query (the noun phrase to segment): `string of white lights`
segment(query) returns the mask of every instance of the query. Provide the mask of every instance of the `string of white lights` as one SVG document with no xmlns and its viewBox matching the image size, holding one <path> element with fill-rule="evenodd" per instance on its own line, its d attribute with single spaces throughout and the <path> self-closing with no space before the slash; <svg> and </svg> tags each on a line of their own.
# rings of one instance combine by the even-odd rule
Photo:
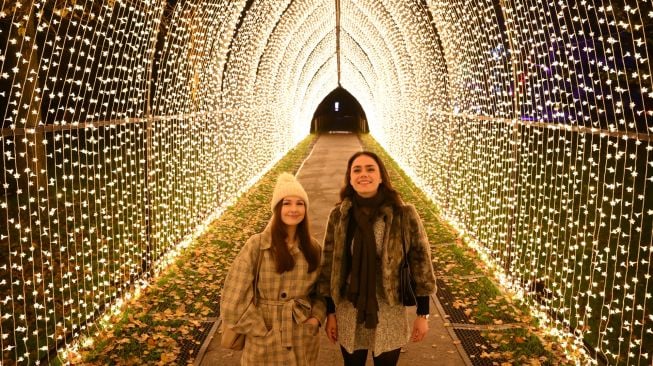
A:
<svg viewBox="0 0 653 366">
<path fill-rule="evenodd" d="M 650 228 L 651 202 L 645 199 L 650 175 L 651 144 L 647 128 L 650 124 L 647 110 L 648 86 L 638 75 L 650 73 L 650 66 L 641 55 L 648 55 L 642 31 L 650 22 L 649 6 L 643 3 L 623 7 L 585 3 L 568 6 L 564 3 L 532 3 L 494 3 L 505 17 L 506 30 L 502 48 L 509 50 L 508 59 L 516 59 L 515 80 L 524 85 L 518 101 L 519 109 L 511 113 L 526 133 L 520 140 L 527 143 L 517 162 L 519 170 L 519 231 L 528 236 L 516 236 L 516 249 L 528 242 L 519 266 L 510 269 L 515 286 L 526 283 L 526 290 L 542 286 L 548 293 L 529 295 L 533 304 L 546 303 L 543 307 L 559 330 L 573 331 L 578 336 L 576 345 L 592 344 L 598 356 L 612 363 L 636 364 L 650 357 L 646 346 L 651 344 L 651 326 L 645 310 L 651 307 L 651 296 L 647 281 L 650 276 Z M 479 240 L 484 249 L 499 246 L 468 220 L 467 212 L 451 208 L 450 217 Z M 452 8 L 465 9 L 463 4 L 434 3 L 430 4 L 436 16 L 437 28 L 443 31 L 451 22 Z M 446 36 L 473 33 L 468 22 L 455 20 L 464 32 L 440 33 L 446 54 L 455 48 L 447 48 Z M 474 167 L 482 162 L 468 160 L 465 172 L 473 174 L 466 181 L 473 181 Z M 575 125 L 592 127 L 582 133 L 568 128 Z M 472 42 L 465 50 L 484 50 Z M 501 121 L 502 115 L 491 113 L 489 117 Z M 509 77 L 503 90 L 512 90 Z M 484 133 L 465 129 L 465 135 Z M 641 60 L 629 67 L 630 58 Z M 531 223 L 526 217 L 537 216 L 537 221 Z M 527 118 L 535 118 L 536 123 L 526 124 Z M 473 119 L 486 119 L 483 115 L 475 115 Z M 624 21 L 626 13 L 635 15 Z M 634 112 L 626 113 L 626 104 Z M 479 196 L 478 203 L 488 202 Z M 496 143 L 478 145 L 494 147 Z M 508 205 L 499 211 L 511 210 Z M 497 217 L 495 212 L 486 217 Z"/>
</svg>

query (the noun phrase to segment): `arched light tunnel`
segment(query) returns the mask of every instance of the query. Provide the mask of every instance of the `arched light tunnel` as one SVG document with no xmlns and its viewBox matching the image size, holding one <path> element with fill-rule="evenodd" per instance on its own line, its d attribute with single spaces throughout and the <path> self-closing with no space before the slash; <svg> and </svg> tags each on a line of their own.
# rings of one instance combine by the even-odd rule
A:
<svg viewBox="0 0 653 366">
<path fill-rule="evenodd" d="M 653 10 L 650 1 L 418 0 L 414 1 L 286 0 L 273 1 L 189 0 L 117 0 L 105 1 L 5 0 L 0 3 L 0 95 L 3 167 L 0 207 L 0 345 L 3 364 L 31 364 L 70 344 L 93 320 L 126 295 L 135 282 L 155 270 L 158 259 L 175 248 L 199 226 L 216 215 L 264 172 L 311 132 L 325 129 L 318 106 L 333 92 L 350 94 L 361 106 L 351 117 L 377 140 L 440 209 L 442 213 L 496 269 L 503 283 L 541 314 L 541 323 L 573 342 L 590 363 L 649 365 L 653 356 L 652 242 L 653 198 L 653 93 L 651 62 L 653 54 Z M 533 288 L 546 292 L 542 304 Z"/>
</svg>

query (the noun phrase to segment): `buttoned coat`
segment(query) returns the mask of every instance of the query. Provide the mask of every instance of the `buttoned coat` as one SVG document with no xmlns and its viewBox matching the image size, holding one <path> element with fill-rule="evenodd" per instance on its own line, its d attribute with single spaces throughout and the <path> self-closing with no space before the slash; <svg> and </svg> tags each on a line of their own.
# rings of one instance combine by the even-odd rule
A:
<svg viewBox="0 0 653 366">
<path fill-rule="evenodd" d="M 401 207 L 395 207 L 389 204 L 384 204 L 380 209 L 380 216 L 385 217 L 385 232 L 383 238 L 381 261 L 382 287 L 384 291 L 384 295 L 390 305 L 397 305 L 401 303 L 399 297 L 399 271 L 403 256 L 402 237 L 405 242 L 410 269 L 416 284 L 415 292 L 417 296 L 427 296 L 433 293 L 436 285 L 431 258 L 431 249 L 421 220 L 413 205 L 408 204 Z M 323 245 L 323 264 L 318 284 L 320 295 L 332 297 L 337 307 L 343 296 L 345 277 L 345 250 L 351 250 L 345 243 L 347 230 L 352 204 L 348 197 L 331 210 L 329 217 Z"/>
<path fill-rule="evenodd" d="M 280 274 L 276 272 L 276 266 L 271 249 L 271 232 L 268 227 L 264 232 L 250 237 L 235 259 L 225 280 L 221 301 L 221 317 L 226 326 L 233 329 L 236 333 L 247 334 L 240 365 L 314 365 L 317 358 L 319 346 L 318 326 L 303 323 L 307 318 L 316 317 L 322 324 L 325 317 L 326 309 L 324 299 L 317 294 L 316 281 L 320 271 L 319 267 L 313 273 L 308 273 L 308 263 L 297 246 L 290 247 L 290 252 L 295 260 L 295 266 L 292 270 Z M 257 286 L 258 291 L 257 306 L 253 302 L 254 292 L 253 283 L 258 255 L 262 255 Z M 319 245 L 315 239 L 311 238 L 314 245 Z"/>
</svg>

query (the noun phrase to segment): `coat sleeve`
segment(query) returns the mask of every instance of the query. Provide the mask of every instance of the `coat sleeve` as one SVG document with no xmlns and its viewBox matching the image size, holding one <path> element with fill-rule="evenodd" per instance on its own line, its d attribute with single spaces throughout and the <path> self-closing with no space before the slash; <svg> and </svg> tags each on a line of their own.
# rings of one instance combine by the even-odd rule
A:
<svg viewBox="0 0 653 366">
<path fill-rule="evenodd" d="M 407 233 L 410 240 L 408 254 L 409 263 L 413 277 L 416 282 L 416 296 L 428 296 L 435 292 L 436 283 L 431 256 L 431 250 L 426 233 L 418 213 L 413 205 L 406 205 L 404 208 L 404 214 L 407 220 Z"/>
<path fill-rule="evenodd" d="M 260 241 L 257 234 L 249 238 L 233 262 L 225 280 L 221 298 L 220 309 L 222 320 L 226 326 L 232 329 L 237 333 L 246 334 L 253 336 L 264 336 L 267 332 L 263 317 L 259 310 L 253 303 L 254 292 L 253 283 L 258 256 L 263 254 L 260 250 Z"/>
<path fill-rule="evenodd" d="M 326 317 L 326 302 L 324 296 L 319 293 L 318 284 L 317 279 L 309 295 L 311 304 L 311 316 L 317 318 L 322 325 Z M 321 264 L 318 268 L 317 271 L 321 271 L 321 269 L 323 262 L 323 255 L 321 255 Z M 314 244 L 321 248 L 316 240 Z M 319 272 L 318 277 L 320 272 Z"/>
<path fill-rule="evenodd" d="M 322 260 L 321 270 L 318 279 L 318 292 L 321 296 L 328 297 L 332 297 L 331 290 L 331 275 L 333 262 L 334 242 L 334 238 L 335 224 L 337 220 L 336 216 L 338 210 L 336 206 L 330 213 L 323 243 Z"/>
</svg>

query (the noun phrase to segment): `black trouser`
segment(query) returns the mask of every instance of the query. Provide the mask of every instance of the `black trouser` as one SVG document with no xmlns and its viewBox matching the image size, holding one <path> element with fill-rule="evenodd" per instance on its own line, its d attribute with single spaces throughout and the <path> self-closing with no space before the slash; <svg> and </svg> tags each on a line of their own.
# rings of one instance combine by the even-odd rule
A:
<svg viewBox="0 0 653 366">
<path fill-rule="evenodd" d="M 364 366 L 367 358 L 368 350 L 364 349 L 354 351 L 354 354 L 350 353 L 345 349 L 341 345 L 341 352 L 343 356 L 344 364 L 346 366 Z M 378 355 L 373 355 L 374 366 L 393 366 L 397 364 L 400 354 L 401 348 L 399 348 L 394 350 L 382 353 Z"/>
</svg>

